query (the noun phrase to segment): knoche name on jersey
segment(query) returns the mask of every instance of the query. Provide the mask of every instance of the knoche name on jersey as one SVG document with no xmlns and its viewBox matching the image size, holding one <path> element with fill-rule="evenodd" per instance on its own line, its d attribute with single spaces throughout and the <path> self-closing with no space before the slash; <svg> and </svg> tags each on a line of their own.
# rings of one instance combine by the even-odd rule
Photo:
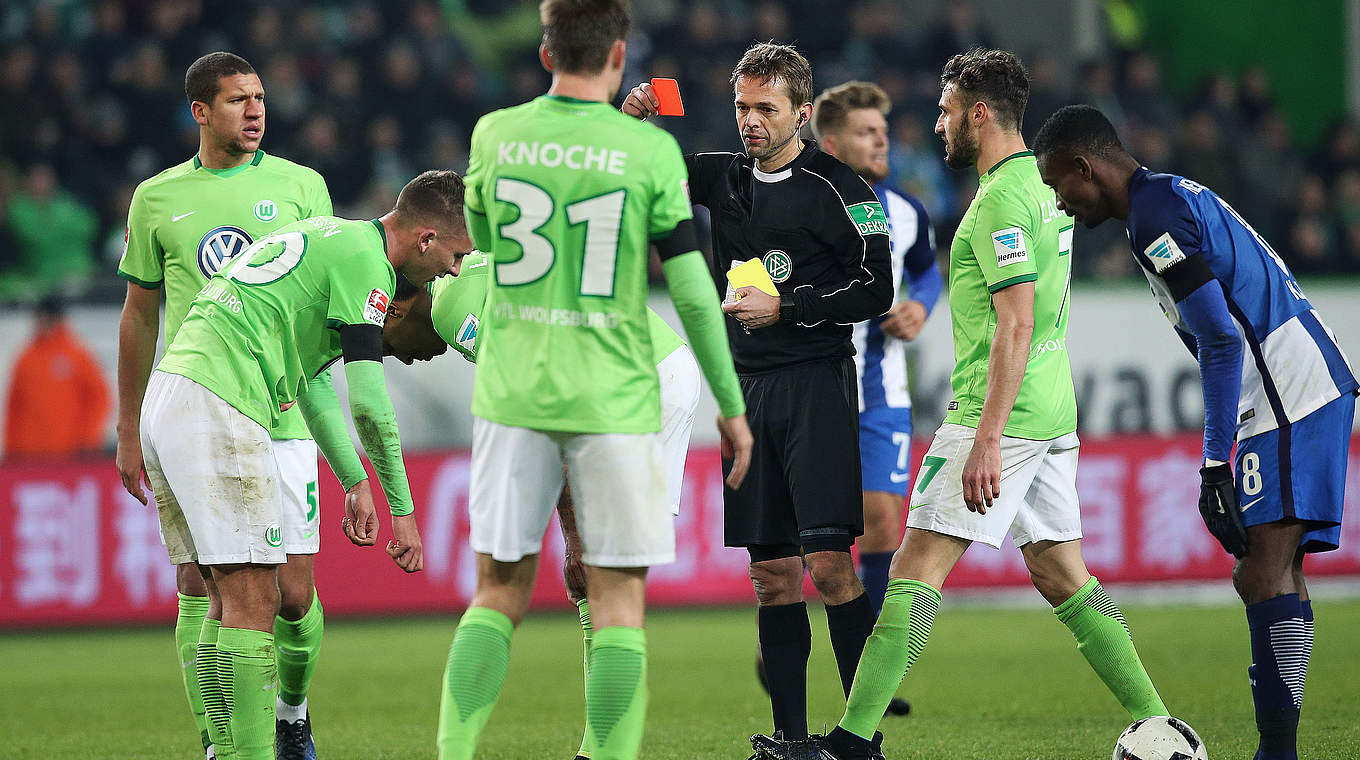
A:
<svg viewBox="0 0 1360 760">
<path fill-rule="evenodd" d="M 527 165 L 551 168 L 565 166 L 569 169 L 606 172 L 615 175 L 625 175 L 628 153 L 603 147 L 579 145 L 564 146 L 554 142 L 545 143 L 518 141 L 499 142 L 497 153 L 497 163 L 501 165 Z"/>
</svg>

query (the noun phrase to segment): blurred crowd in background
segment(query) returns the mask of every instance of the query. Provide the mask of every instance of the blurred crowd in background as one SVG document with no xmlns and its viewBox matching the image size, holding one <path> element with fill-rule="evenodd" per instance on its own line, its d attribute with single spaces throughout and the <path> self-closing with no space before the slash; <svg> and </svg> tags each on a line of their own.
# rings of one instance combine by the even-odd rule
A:
<svg viewBox="0 0 1360 760">
<path fill-rule="evenodd" d="M 198 136 L 183 94 L 183 71 L 200 54 L 221 48 L 243 54 L 259 71 L 267 93 L 266 150 L 322 172 L 339 216 L 373 217 L 387 209 L 404 181 L 427 167 L 465 168 L 469 132 L 480 114 L 541 95 L 549 82 L 536 57 L 539 32 L 536 3 L 495 0 L 257 3 L 216 0 L 10 4 L 0 10 L 0 100 L 10 109 L 0 121 L 0 301 L 34 301 L 51 292 L 96 301 L 119 301 L 125 284 L 113 275 L 122 249 L 127 206 L 136 183 L 195 154 Z M 731 108 L 730 70 L 752 40 L 793 41 L 812 61 L 818 90 L 852 78 L 877 81 L 893 98 L 891 181 L 923 199 L 943 241 L 947 241 L 976 187 L 974 174 L 946 170 L 934 129 L 940 65 L 952 54 L 971 46 L 998 44 L 990 21 L 965 0 L 941 2 L 933 19 L 907 13 L 902 2 L 851 0 L 833 14 L 819 1 L 634 0 L 635 25 L 624 88 L 653 75 L 680 79 L 688 116 L 661 120 L 686 150 L 739 149 Z M 1034 78 L 1024 130 L 1031 138 L 1049 113 L 1070 102 L 1092 103 L 1114 119 L 1131 151 L 1147 165 L 1189 176 L 1225 195 L 1299 273 L 1360 272 L 1360 128 L 1340 122 L 1311 150 L 1298 146 L 1272 100 L 1273 84 L 1260 69 L 1210 76 L 1198 91 L 1174 100 L 1162 86 L 1159 61 L 1147 52 L 1126 48 L 1067 70 L 1041 49 L 1019 50 Z M 1077 237 L 1076 276 L 1109 279 L 1136 276 L 1122 228 L 1113 222 Z"/>
</svg>

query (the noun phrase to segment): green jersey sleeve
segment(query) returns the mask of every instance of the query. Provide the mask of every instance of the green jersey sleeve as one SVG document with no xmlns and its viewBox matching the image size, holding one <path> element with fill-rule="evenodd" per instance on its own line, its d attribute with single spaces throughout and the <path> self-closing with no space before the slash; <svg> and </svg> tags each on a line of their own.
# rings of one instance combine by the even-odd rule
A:
<svg viewBox="0 0 1360 760">
<path fill-rule="evenodd" d="M 385 321 L 388 306 L 395 288 L 395 276 L 390 267 L 385 268 L 375 264 L 371 257 L 356 257 L 344 265 L 336 267 L 331 271 L 329 300 L 327 310 L 327 324 L 331 326 L 371 324 L 381 327 Z"/>
<path fill-rule="evenodd" d="M 651 174 L 654 184 L 654 198 L 649 218 L 648 231 L 649 239 L 655 240 L 671 233 L 680 222 L 693 218 L 688 189 L 688 175 L 684 158 L 675 140 L 668 134 L 663 134 L 662 147 L 654 155 L 656 161 Z"/>
<path fill-rule="evenodd" d="M 164 281 L 164 252 L 157 244 L 143 189 L 139 187 L 134 193 L 130 206 L 125 237 L 125 249 L 118 266 L 118 275 L 145 288 L 160 288 Z"/>
<path fill-rule="evenodd" d="M 318 172 L 315 176 L 315 181 L 308 199 L 309 205 L 304 218 L 309 217 L 331 216 L 334 214 L 332 200 L 324 179 Z"/>
<path fill-rule="evenodd" d="M 990 193 L 980 199 L 975 224 L 969 236 L 969 242 L 984 277 L 989 292 L 993 293 L 1015 284 L 1036 281 L 1038 276 L 1034 252 L 1037 225 L 1032 211 L 1018 194 L 1003 192 Z"/>
<path fill-rule="evenodd" d="M 489 266 L 485 254 L 475 253 L 464 258 L 458 277 L 438 277 L 428 286 L 431 297 L 431 320 L 436 331 L 445 342 L 456 350 L 467 360 L 476 363 L 479 329 L 488 289 Z"/>
</svg>

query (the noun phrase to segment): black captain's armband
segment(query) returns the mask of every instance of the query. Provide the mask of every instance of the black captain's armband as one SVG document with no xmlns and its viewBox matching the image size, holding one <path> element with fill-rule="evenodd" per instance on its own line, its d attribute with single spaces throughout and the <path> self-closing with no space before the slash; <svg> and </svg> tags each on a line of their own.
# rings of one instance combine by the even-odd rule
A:
<svg viewBox="0 0 1360 760">
<path fill-rule="evenodd" d="M 1164 270 L 1160 275 L 1169 288 L 1174 301 L 1179 302 L 1183 300 L 1203 285 L 1216 278 L 1203 254 L 1194 254 Z"/>
<path fill-rule="evenodd" d="M 344 325 L 338 328 L 341 341 L 342 353 L 345 362 L 369 360 L 381 363 L 383 351 L 382 332 L 379 326 L 371 324 L 356 324 L 352 325 Z"/>
<path fill-rule="evenodd" d="M 653 241 L 658 250 L 659 258 L 664 261 L 681 254 L 690 252 L 698 249 L 697 236 L 692 219 L 684 219 L 678 223 L 670 233 L 663 237 Z"/>
</svg>

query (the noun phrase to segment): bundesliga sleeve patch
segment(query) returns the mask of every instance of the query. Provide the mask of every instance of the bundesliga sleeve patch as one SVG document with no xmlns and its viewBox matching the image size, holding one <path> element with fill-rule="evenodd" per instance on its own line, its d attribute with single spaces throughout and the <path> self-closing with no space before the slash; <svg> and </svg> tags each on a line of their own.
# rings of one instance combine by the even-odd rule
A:
<svg viewBox="0 0 1360 760">
<path fill-rule="evenodd" d="M 1186 257 L 1169 232 L 1165 232 L 1144 250 L 1144 254 L 1152 261 L 1156 274 L 1161 274 L 1176 263 L 1183 261 Z"/>
<path fill-rule="evenodd" d="M 363 313 L 364 320 L 381 327 L 385 322 L 390 299 L 388 295 L 379 289 L 372 289 L 369 294 Z"/>
<path fill-rule="evenodd" d="M 992 232 L 992 237 L 998 267 L 1003 267 L 1020 262 L 1028 261 L 1028 254 L 1022 230 L 1018 227 L 1012 227 Z"/>
<path fill-rule="evenodd" d="M 882 205 L 877 202 L 865 202 L 846 207 L 847 211 L 858 229 L 861 235 L 880 234 L 889 235 L 889 226 Z"/>
<path fill-rule="evenodd" d="M 476 346 L 479 324 L 477 317 L 472 314 L 468 314 L 457 332 L 456 339 L 457 344 L 470 356 L 475 355 L 476 351 Z"/>
</svg>

